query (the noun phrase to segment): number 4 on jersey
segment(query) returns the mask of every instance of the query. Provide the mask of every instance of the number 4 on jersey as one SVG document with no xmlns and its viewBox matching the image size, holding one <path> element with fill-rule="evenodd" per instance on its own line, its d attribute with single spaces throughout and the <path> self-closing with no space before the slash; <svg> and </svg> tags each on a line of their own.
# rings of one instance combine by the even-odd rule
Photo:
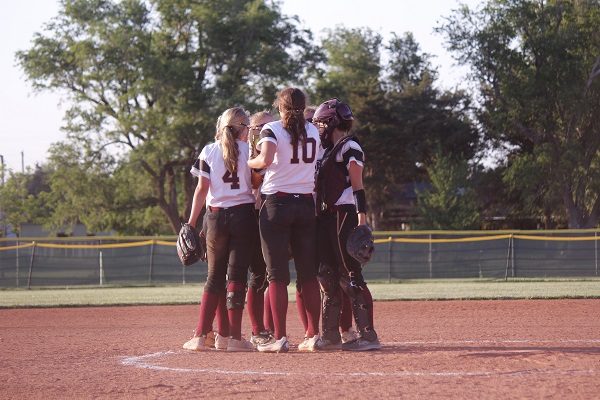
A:
<svg viewBox="0 0 600 400">
<path fill-rule="evenodd" d="M 237 174 L 237 170 L 232 173 L 231 173 L 227 170 L 222 178 L 223 182 L 227 183 L 231 183 L 231 189 L 240 189 L 240 185 L 239 184 L 240 180 Z"/>
</svg>

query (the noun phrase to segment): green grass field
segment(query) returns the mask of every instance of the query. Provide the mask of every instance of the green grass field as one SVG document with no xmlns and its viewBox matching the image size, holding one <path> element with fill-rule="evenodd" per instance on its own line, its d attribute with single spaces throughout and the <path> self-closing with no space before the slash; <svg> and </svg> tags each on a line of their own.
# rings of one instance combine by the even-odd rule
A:
<svg viewBox="0 0 600 400">
<path fill-rule="evenodd" d="M 396 283 L 369 283 L 374 299 L 379 301 L 394 300 L 440 300 L 463 299 L 541 299 L 564 298 L 600 298 L 600 278 L 589 280 L 523 280 L 507 281 L 458 280 L 408 281 Z M 181 285 L 179 286 L 79 288 L 0 290 L 0 308 L 31 307 L 101 306 L 124 305 L 194 304 L 199 302 L 203 285 Z M 290 301 L 294 299 L 295 286 L 291 284 L 288 288 L 290 295 Z"/>
</svg>

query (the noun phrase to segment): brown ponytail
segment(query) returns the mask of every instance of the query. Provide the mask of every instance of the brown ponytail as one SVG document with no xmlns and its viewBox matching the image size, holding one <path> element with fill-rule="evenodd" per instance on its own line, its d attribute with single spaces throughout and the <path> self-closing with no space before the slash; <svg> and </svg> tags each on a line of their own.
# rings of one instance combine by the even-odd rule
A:
<svg viewBox="0 0 600 400">
<path fill-rule="evenodd" d="M 300 89 L 294 88 L 286 88 L 279 93 L 275 104 L 280 110 L 283 127 L 290 133 L 292 146 L 297 146 L 300 141 L 304 143 L 307 136 L 305 125 L 304 111 L 306 104 L 306 96 Z"/>
<path fill-rule="evenodd" d="M 236 142 L 249 124 L 247 113 L 242 107 L 234 107 L 226 110 L 219 118 L 217 124 L 217 129 L 218 129 L 216 137 L 220 142 L 222 150 L 225 166 L 230 173 L 236 172 L 239 155 L 239 148 Z"/>
</svg>

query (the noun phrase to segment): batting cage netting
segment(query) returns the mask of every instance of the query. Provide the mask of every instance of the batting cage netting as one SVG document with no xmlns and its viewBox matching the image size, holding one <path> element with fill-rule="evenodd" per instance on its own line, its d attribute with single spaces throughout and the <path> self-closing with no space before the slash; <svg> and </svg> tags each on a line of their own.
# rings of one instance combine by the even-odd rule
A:
<svg viewBox="0 0 600 400">
<path fill-rule="evenodd" d="M 479 278 L 486 279 L 580 277 L 599 277 L 598 242 L 598 230 L 564 230 L 560 231 L 481 231 L 375 232 L 375 252 L 369 264 L 363 268 L 366 281 L 391 281 L 407 279 Z M 188 267 L 182 267 L 176 254 L 174 237 L 113 237 L 58 238 L 0 238 L 0 287 L 23 287 L 101 285 L 139 285 L 200 283 L 206 281 L 207 263 L 200 262 Z M 290 261 L 292 279 L 296 279 L 292 261 Z"/>
</svg>

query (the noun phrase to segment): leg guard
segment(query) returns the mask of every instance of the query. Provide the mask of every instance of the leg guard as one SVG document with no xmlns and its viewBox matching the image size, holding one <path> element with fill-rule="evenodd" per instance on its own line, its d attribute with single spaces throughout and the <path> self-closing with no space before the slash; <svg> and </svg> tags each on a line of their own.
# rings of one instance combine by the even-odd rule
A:
<svg viewBox="0 0 600 400">
<path fill-rule="evenodd" d="M 339 326 L 341 310 L 341 294 L 339 288 L 339 281 L 334 271 L 327 264 L 320 264 L 318 278 L 322 293 L 322 338 L 335 343 L 340 342 L 341 338 L 339 331 Z"/>
<path fill-rule="evenodd" d="M 339 277 L 335 270 L 329 265 L 325 264 L 320 264 L 318 274 L 317 276 L 322 292 L 327 293 L 334 293 L 339 286 Z"/>
<path fill-rule="evenodd" d="M 377 335 L 371 323 L 373 311 L 372 306 L 372 301 L 368 301 L 371 297 L 367 295 L 368 289 L 363 279 L 354 279 L 353 275 L 343 278 L 343 288 L 350 298 L 354 317 L 356 325 L 361 337 L 367 340 L 372 341 L 377 339 Z"/>
<path fill-rule="evenodd" d="M 246 291 L 244 283 L 234 282 L 230 282 L 227 287 L 227 291 L 226 304 L 228 310 L 237 309 L 243 309 L 245 304 Z"/>
<path fill-rule="evenodd" d="M 341 312 L 341 294 L 339 290 L 334 293 L 329 293 L 323 292 L 322 303 L 322 337 L 334 343 L 339 343 L 341 340 L 341 336 L 339 330 L 339 323 Z"/>
</svg>

